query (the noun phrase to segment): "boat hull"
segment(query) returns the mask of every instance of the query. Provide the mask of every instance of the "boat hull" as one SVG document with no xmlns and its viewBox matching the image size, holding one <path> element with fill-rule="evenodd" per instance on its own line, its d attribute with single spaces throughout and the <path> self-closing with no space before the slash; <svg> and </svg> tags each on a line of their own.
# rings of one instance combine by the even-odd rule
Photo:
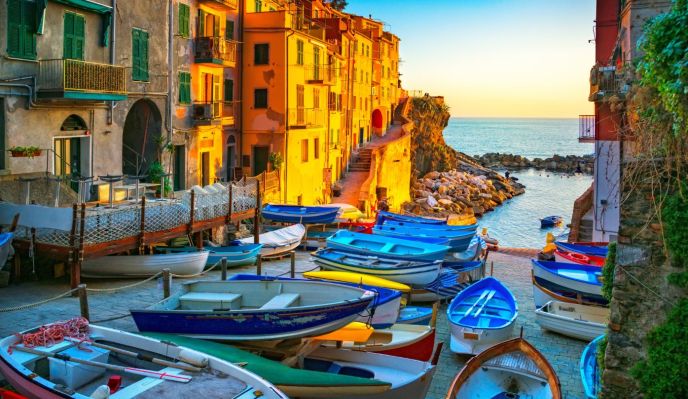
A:
<svg viewBox="0 0 688 399">
<path fill-rule="evenodd" d="M 453 353 L 469 355 L 476 355 L 491 347 L 512 337 L 514 328 L 514 323 L 500 329 L 483 329 L 460 326 L 456 324 L 450 323 L 451 329 L 450 349 Z"/>
<path fill-rule="evenodd" d="M 534 301 L 536 308 L 542 307 L 549 301 L 554 300 L 569 303 L 590 305 L 597 306 L 604 306 L 608 305 L 608 301 L 600 295 L 590 295 L 551 283 L 545 280 L 539 279 L 533 276 L 532 279 Z"/>
<path fill-rule="evenodd" d="M 447 225 L 447 219 L 437 219 L 417 216 L 409 215 L 405 215 L 384 211 L 379 211 L 377 217 L 378 221 L 390 220 L 394 220 L 404 222 L 408 222 L 424 224 L 435 225 Z"/>
<path fill-rule="evenodd" d="M 601 296 L 601 283 L 598 281 L 593 281 L 582 279 L 589 277 L 589 269 L 595 269 L 594 275 L 601 275 L 601 268 L 584 265 L 569 263 L 543 262 L 533 261 L 533 272 L 535 277 L 566 288 L 588 295 Z M 556 264 L 560 268 L 556 270 L 543 266 L 547 264 Z"/>
<path fill-rule="evenodd" d="M 580 363 L 580 371 L 583 388 L 587 399 L 597 399 L 600 386 L 600 371 L 597 360 L 597 347 L 604 335 L 601 335 L 597 337 L 586 346 L 581 356 Z"/>
<path fill-rule="evenodd" d="M 275 222 L 307 224 L 328 224 L 334 222 L 340 209 L 339 207 L 316 207 L 285 205 L 273 205 L 269 204 L 262 209 L 261 213 L 264 218 Z"/>
<path fill-rule="evenodd" d="M 404 284 L 415 285 L 425 285 L 435 280 L 439 274 L 441 266 L 441 262 L 428 263 L 410 268 L 378 268 L 366 267 L 349 264 L 346 264 L 315 256 L 313 261 L 326 270 L 351 272 L 365 274 L 385 279 Z"/>
<path fill-rule="evenodd" d="M 149 255 L 108 256 L 85 261 L 82 266 L 81 276 L 91 278 L 135 278 L 152 276 L 160 272 L 164 269 L 170 269 L 170 273 L 180 276 L 195 276 L 202 272 L 208 262 L 209 251 L 201 251 L 192 253 L 180 253 Z"/>
<path fill-rule="evenodd" d="M 579 254 L 578 253 L 555 250 L 554 254 L 556 263 L 557 262 L 584 264 L 582 265 L 604 266 L 605 258 L 600 256 Z"/>
<path fill-rule="evenodd" d="M 340 230 L 334 235 L 327 239 L 327 248 L 358 254 L 369 256 L 376 256 L 389 259 L 398 259 L 408 261 L 433 261 L 442 260 L 446 255 L 450 248 L 444 245 L 426 244 L 410 240 L 391 237 L 385 237 L 355 233 L 344 230 Z"/>
<path fill-rule="evenodd" d="M 260 251 L 260 255 L 265 258 L 278 257 L 295 249 L 300 245 L 306 232 L 305 226 L 299 224 L 260 234 L 259 241 L 263 246 Z M 238 241 L 244 244 L 254 244 L 254 237 L 247 237 Z"/>
<path fill-rule="evenodd" d="M 536 322 L 544 329 L 581 340 L 590 341 L 605 332 L 609 317 L 609 309 L 606 308 L 550 301 L 543 306 L 535 310 Z M 602 320 L 606 318 L 606 322 L 598 322 Z M 592 319 L 598 319 L 597 322 Z"/>
</svg>

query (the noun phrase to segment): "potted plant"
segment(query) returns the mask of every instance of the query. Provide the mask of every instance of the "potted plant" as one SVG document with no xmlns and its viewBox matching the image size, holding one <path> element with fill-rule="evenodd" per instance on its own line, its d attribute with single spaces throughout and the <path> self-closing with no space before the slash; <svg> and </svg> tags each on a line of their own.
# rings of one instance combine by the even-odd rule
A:
<svg viewBox="0 0 688 399">
<path fill-rule="evenodd" d="M 33 146 L 29 146 L 25 147 L 21 146 L 14 146 L 8 150 L 11 154 L 12 157 L 25 157 L 32 158 L 36 156 L 40 156 L 42 152 L 40 148 Z"/>
<path fill-rule="evenodd" d="M 283 157 L 281 153 L 273 152 L 271 152 L 268 159 L 272 166 L 273 170 L 279 170 L 284 162 Z"/>
<path fill-rule="evenodd" d="M 338 182 L 337 182 L 332 185 L 332 189 L 333 195 L 334 197 L 338 197 L 341 195 L 342 189 L 342 185 Z"/>
</svg>

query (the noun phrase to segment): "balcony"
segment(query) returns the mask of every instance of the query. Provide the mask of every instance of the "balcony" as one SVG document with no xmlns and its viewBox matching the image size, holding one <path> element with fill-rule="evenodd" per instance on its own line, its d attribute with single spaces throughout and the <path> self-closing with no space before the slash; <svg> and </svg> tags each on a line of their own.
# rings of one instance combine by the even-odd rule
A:
<svg viewBox="0 0 688 399">
<path fill-rule="evenodd" d="M 325 113 L 323 109 L 305 108 L 290 108 L 288 111 L 288 127 L 291 129 L 300 129 L 322 127 L 325 125 Z"/>
<path fill-rule="evenodd" d="M 236 67 L 237 49 L 237 42 L 225 39 L 221 37 L 197 37 L 195 40 L 195 63 L 200 64 L 205 64 L 210 66 L 231 67 Z"/>
<path fill-rule="evenodd" d="M 596 132 L 595 125 L 595 115 L 579 115 L 579 142 L 583 143 L 590 142 L 594 142 L 596 137 L 595 132 Z"/>
<path fill-rule="evenodd" d="M 199 0 L 200 3 L 206 5 L 211 8 L 220 11 L 226 11 L 227 9 L 234 10 L 238 10 L 238 0 Z"/>
<path fill-rule="evenodd" d="M 595 66 L 591 69 L 590 78 L 590 88 L 589 101 L 599 101 L 612 96 L 616 96 L 623 97 L 628 91 L 629 85 L 626 81 L 624 74 L 619 71 L 617 71 L 615 66 Z"/>
<path fill-rule="evenodd" d="M 54 99 L 97 101 L 118 101 L 127 99 L 126 88 L 126 71 L 125 67 L 68 59 L 56 59 L 52 60 L 40 60 L 37 84 L 37 98 Z"/>
<path fill-rule="evenodd" d="M 304 76 L 306 83 L 311 84 L 331 86 L 336 84 L 336 80 L 339 76 L 339 71 L 330 65 L 305 65 L 304 68 Z"/>
</svg>

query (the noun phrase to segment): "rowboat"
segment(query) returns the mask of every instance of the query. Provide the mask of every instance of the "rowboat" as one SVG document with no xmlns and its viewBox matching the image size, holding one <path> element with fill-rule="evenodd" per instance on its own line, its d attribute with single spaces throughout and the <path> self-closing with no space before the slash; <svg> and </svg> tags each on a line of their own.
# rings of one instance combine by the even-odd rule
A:
<svg viewBox="0 0 688 399">
<path fill-rule="evenodd" d="M 579 339 L 589 341 L 604 333 L 609 322 L 610 309 L 605 307 L 576 304 L 554 301 L 550 301 L 543 306 L 536 309 L 536 322 L 544 329 L 559 333 L 560 334 Z"/>
<path fill-rule="evenodd" d="M 89 325 L 85 319 L 78 318 L 61 323 L 56 323 L 5 338 L 0 341 L 0 371 L 14 388 L 30 399 L 142 398 L 169 397 L 191 397 L 202 394 L 204 398 L 287 398 L 275 386 L 258 376 L 230 362 L 187 348 L 158 340 L 104 327 Z M 40 336 L 65 337 L 50 341 Z"/>
<path fill-rule="evenodd" d="M 354 320 L 368 308 L 375 296 L 374 292 L 338 284 L 314 281 L 296 280 L 291 281 L 274 280 L 270 281 L 197 281 L 183 284 L 180 291 L 166 299 L 145 309 L 130 310 L 139 331 L 173 333 L 201 338 L 232 340 L 273 340 L 321 335 L 342 327 Z"/>
<path fill-rule="evenodd" d="M 487 277 L 463 290 L 452 301 L 447 310 L 447 316 L 451 326 L 451 333 L 450 348 L 452 352 L 463 354 L 477 354 L 498 342 L 504 341 L 511 336 L 514 324 L 518 314 L 518 309 L 516 301 L 510 290 L 498 280 L 492 277 Z"/>
<path fill-rule="evenodd" d="M 580 264 L 543 261 L 532 260 L 534 276 L 539 280 L 543 280 L 558 286 L 574 290 L 583 294 L 588 295 L 601 296 L 601 278 L 602 276 L 600 267 Z"/>
<path fill-rule="evenodd" d="M 386 220 L 392 220 L 404 222 L 420 223 L 424 224 L 435 225 L 447 225 L 447 218 L 441 219 L 432 218 L 410 215 L 406 215 L 400 214 L 384 211 L 378 211 L 377 218 L 377 223 L 382 224 Z"/>
<path fill-rule="evenodd" d="M 411 235 L 397 232 L 389 230 L 383 230 L 376 226 L 372 228 L 372 233 L 377 235 L 396 238 L 413 241 L 438 245 L 445 245 L 450 246 L 450 239 L 445 237 L 437 237 L 429 235 L 423 234 L 417 234 Z"/>
<path fill-rule="evenodd" d="M 607 256 L 608 248 L 608 243 L 604 242 L 581 242 L 571 243 L 559 241 L 553 242 L 560 251 L 572 252 L 581 254 L 586 255 L 591 255 L 598 256 L 603 258 Z"/>
<path fill-rule="evenodd" d="M 275 222 L 307 224 L 325 224 L 332 223 L 336 218 L 340 208 L 336 206 L 306 206 L 294 205 L 268 204 L 263 208 L 261 212 L 264 218 Z"/>
<path fill-rule="evenodd" d="M 303 273 L 303 277 L 310 279 L 349 283 L 360 285 L 385 288 L 405 293 L 410 292 L 411 288 L 407 285 L 381 278 L 364 274 L 349 272 L 325 271 L 311 271 Z"/>
<path fill-rule="evenodd" d="M 450 247 L 452 252 L 460 252 L 467 249 L 471 241 L 476 234 L 475 230 L 456 231 L 417 229 L 406 227 L 400 227 L 383 225 L 373 227 L 373 233 L 378 235 L 428 243 L 442 245 L 446 245 Z"/>
<path fill-rule="evenodd" d="M 385 329 L 390 327 L 396 323 L 400 312 L 402 293 L 393 289 L 348 282 L 334 282 L 332 283 L 353 287 L 357 287 L 375 293 L 375 297 L 371 303 L 368 310 L 359 315 L 355 321 L 363 322 L 371 326 L 376 329 Z M 230 277 L 229 280 L 234 281 L 272 281 L 276 280 L 285 281 L 294 281 L 300 279 L 293 279 L 285 277 L 264 276 L 260 276 L 249 274 L 237 274 Z"/>
<path fill-rule="evenodd" d="M 429 230 L 433 231 L 437 230 L 453 232 L 472 231 L 476 230 L 478 226 L 477 224 L 463 225 L 432 224 L 411 222 L 409 221 L 402 221 L 385 219 L 382 223 L 377 225 L 396 227 L 402 227 L 414 229 Z"/>
<path fill-rule="evenodd" d="M 424 307 L 410 306 L 406 306 L 400 310 L 398 320 L 397 318 L 397 323 L 401 324 L 426 326 L 430 323 L 432 316 L 433 312 L 433 308 Z"/>
<path fill-rule="evenodd" d="M 562 251 L 558 249 L 554 251 L 555 260 L 558 262 L 562 262 L 575 263 L 589 265 L 599 266 L 603 266 L 605 262 L 605 258 L 600 256 L 592 255 L 587 255 L 579 253 L 574 252 Z"/>
<path fill-rule="evenodd" d="M 293 250 L 300 245 L 306 231 L 305 227 L 301 224 L 296 224 L 291 226 L 276 230 L 263 233 L 259 235 L 259 243 L 264 244 L 259 253 L 263 257 L 276 257 Z M 238 241 L 243 244 L 254 244 L 254 237 L 248 237 Z"/>
<path fill-rule="evenodd" d="M 10 232 L 6 232 L 4 233 L 0 233 L 0 270 L 4 266 L 7 261 L 8 257 L 13 253 L 12 241 L 14 236 L 14 234 Z"/>
<path fill-rule="evenodd" d="M 596 306 L 608 306 L 608 301 L 600 295 L 593 295 L 585 294 L 575 290 L 557 285 L 543 279 L 539 279 L 532 275 L 533 293 L 534 301 L 536 308 L 543 306 L 549 301 L 554 300 L 566 303 L 572 303 Z"/>
<path fill-rule="evenodd" d="M 587 399 L 597 399 L 600 388 L 601 371 L 599 368 L 597 357 L 597 350 L 599 343 L 604 337 L 604 335 L 600 335 L 590 342 L 583 351 L 580 361 L 580 372 L 583 386 L 585 393 Z"/>
<path fill-rule="evenodd" d="M 402 259 L 408 261 L 431 261 L 442 260 L 450 248 L 448 246 L 420 243 L 413 241 L 389 237 L 356 233 L 344 230 L 340 230 L 336 233 L 327 239 L 327 248 L 360 254 L 395 259 Z"/>
<path fill-rule="evenodd" d="M 334 396 L 351 397 L 357 397 L 361 395 L 373 395 L 383 393 L 391 388 L 391 383 L 377 379 L 364 376 L 349 375 L 333 372 L 308 370 L 290 367 L 277 361 L 271 360 L 226 344 L 221 344 L 216 342 L 196 339 L 169 334 L 150 333 L 144 335 L 196 350 L 232 363 L 238 363 L 245 364 L 245 369 L 258 375 L 273 384 L 283 392 L 291 397 L 321 397 L 325 398 Z"/>
<path fill-rule="evenodd" d="M 381 257 L 360 255 L 334 249 L 327 248 L 316 251 L 312 254 L 314 262 L 324 269 L 328 270 L 352 272 L 374 276 L 405 284 L 422 286 L 435 280 L 439 274 L 442 263 L 441 261 L 425 261 L 419 262 L 406 260 L 389 259 Z"/>
<path fill-rule="evenodd" d="M 209 253 L 206 266 L 212 266 L 226 258 L 228 267 L 237 267 L 255 264 L 258 256 L 264 244 L 242 244 L 244 245 L 206 247 Z M 181 253 L 198 252 L 196 247 L 159 247 L 155 249 L 167 253 Z"/>
<path fill-rule="evenodd" d="M 431 360 L 435 346 L 435 329 L 428 326 L 423 326 L 403 324 L 397 324 L 387 329 L 376 329 L 366 342 L 339 341 L 338 343 L 330 341 L 323 342 L 321 346 L 328 347 L 338 347 L 342 349 L 379 353 L 400 357 L 418 360 L 426 362 Z"/>
<path fill-rule="evenodd" d="M 453 298 L 460 292 L 468 286 L 484 277 L 484 262 L 479 261 L 461 262 L 445 261 L 437 279 L 420 289 L 416 289 L 412 291 L 411 300 L 414 302 L 433 302 Z"/>
<path fill-rule="evenodd" d="M 488 244 L 482 236 L 478 235 L 474 235 L 471 239 L 469 243 L 467 248 L 463 251 L 454 252 L 452 256 L 455 260 L 449 262 L 469 262 L 479 260 L 484 250 L 488 249 Z M 446 261 L 445 264 L 446 267 Z"/>
<path fill-rule="evenodd" d="M 171 273 L 180 276 L 195 276 L 202 272 L 207 263 L 209 252 L 204 250 L 194 252 L 145 255 L 106 256 L 84 261 L 81 270 L 82 277 L 99 278 L 135 278 L 152 276 L 160 272 L 164 269 L 169 269 Z"/>
<path fill-rule="evenodd" d="M 541 228 L 545 228 L 557 226 L 563 222 L 563 218 L 560 216 L 547 216 L 547 217 L 540 219 Z"/>
<path fill-rule="evenodd" d="M 481 398 L 506 399 L 513 398 L 562 399 L 560 382 L 552 366 L 538 350 L 525 340 L 521 338 L 515 338 L 492 346 L 468 361 L 454 379 L 446 395 L 446 399 Z"/>
</svg>

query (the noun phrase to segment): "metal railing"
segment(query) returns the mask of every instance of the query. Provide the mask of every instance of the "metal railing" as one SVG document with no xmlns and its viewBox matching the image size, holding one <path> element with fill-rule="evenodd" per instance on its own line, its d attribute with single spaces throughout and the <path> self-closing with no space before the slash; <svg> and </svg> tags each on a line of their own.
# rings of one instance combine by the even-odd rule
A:
<svg viewBox="0 0 688 399">
<path fill-rule="evenodd" d="M 615 66 L 596 66 L 591 69 L 590 78 L 590 100 L 594 101 L 603 97 L 613 95 L 623 95 L 627 90 L 627 86 L 624 80 L 624 75 L 619 71 L 617 71 Z"/>
<path fill-rule="evenodd" d="M 595 140 L 595 115 L 579 115 L 579 141 Z"/>
<path fill-rule="evenodd" d="M 290 108 L 288 111 L 288 126 L 293 127 L 320 127 L 324 126 L 325 118 L 325 113 L 323 109 L 305 108 Z"/>
<path fill-rule="evenodd" d="M 193 111 L 192 116 L 194 120 L 211 120 L 221 118 L 223 115 L 223 107 L 224 103 L 219 101 L 211 102 L 204 102 L 201 101 L 193 103 Z"/>
<path fill-rule="evenodd" d="M 303 65 L 304 72 L 304 76 L 306 80 L 310 83 L 318 83 L 322 84 L 331 85 L 335 84 L 336 80 L 339 76 L 339 70 L 332 65 Z"/>
<path fill-rule="evenodd" d="M 325 29 L 324 25 L 316 21 L 312 20 L 308 18 L 299 13 L 292 17 L 292 28 L 301 32 L 309 35 L 324 42 L 325 40 Z"/>
<path fill-rule="evenodd" d="M 238 7 L 238 1 L 236 0 L 201 0 L 201 2 L 204 2 L 212 4 L 220 4 L 220 5 L 228 7 L 232 9 L 237 9 Z"/>
<path fill-rule="evenodd" d="M 197 37 L 195 40 L 195 57 L 197 61 L 202 60 L 221 60 L 225 62 L 229 62 L 236 63 L 237 53 L 237 42 L 220 37 Z"/>
<path fill-rule="evenodd" d="M 126 94 L 126 67 L 69 59 L 53 59 L 51 60 L 41 60 L 39 64 L 38 86 L 39 90 L 71 90 L 76 91 L 121 94 Z"/>
</svg>

